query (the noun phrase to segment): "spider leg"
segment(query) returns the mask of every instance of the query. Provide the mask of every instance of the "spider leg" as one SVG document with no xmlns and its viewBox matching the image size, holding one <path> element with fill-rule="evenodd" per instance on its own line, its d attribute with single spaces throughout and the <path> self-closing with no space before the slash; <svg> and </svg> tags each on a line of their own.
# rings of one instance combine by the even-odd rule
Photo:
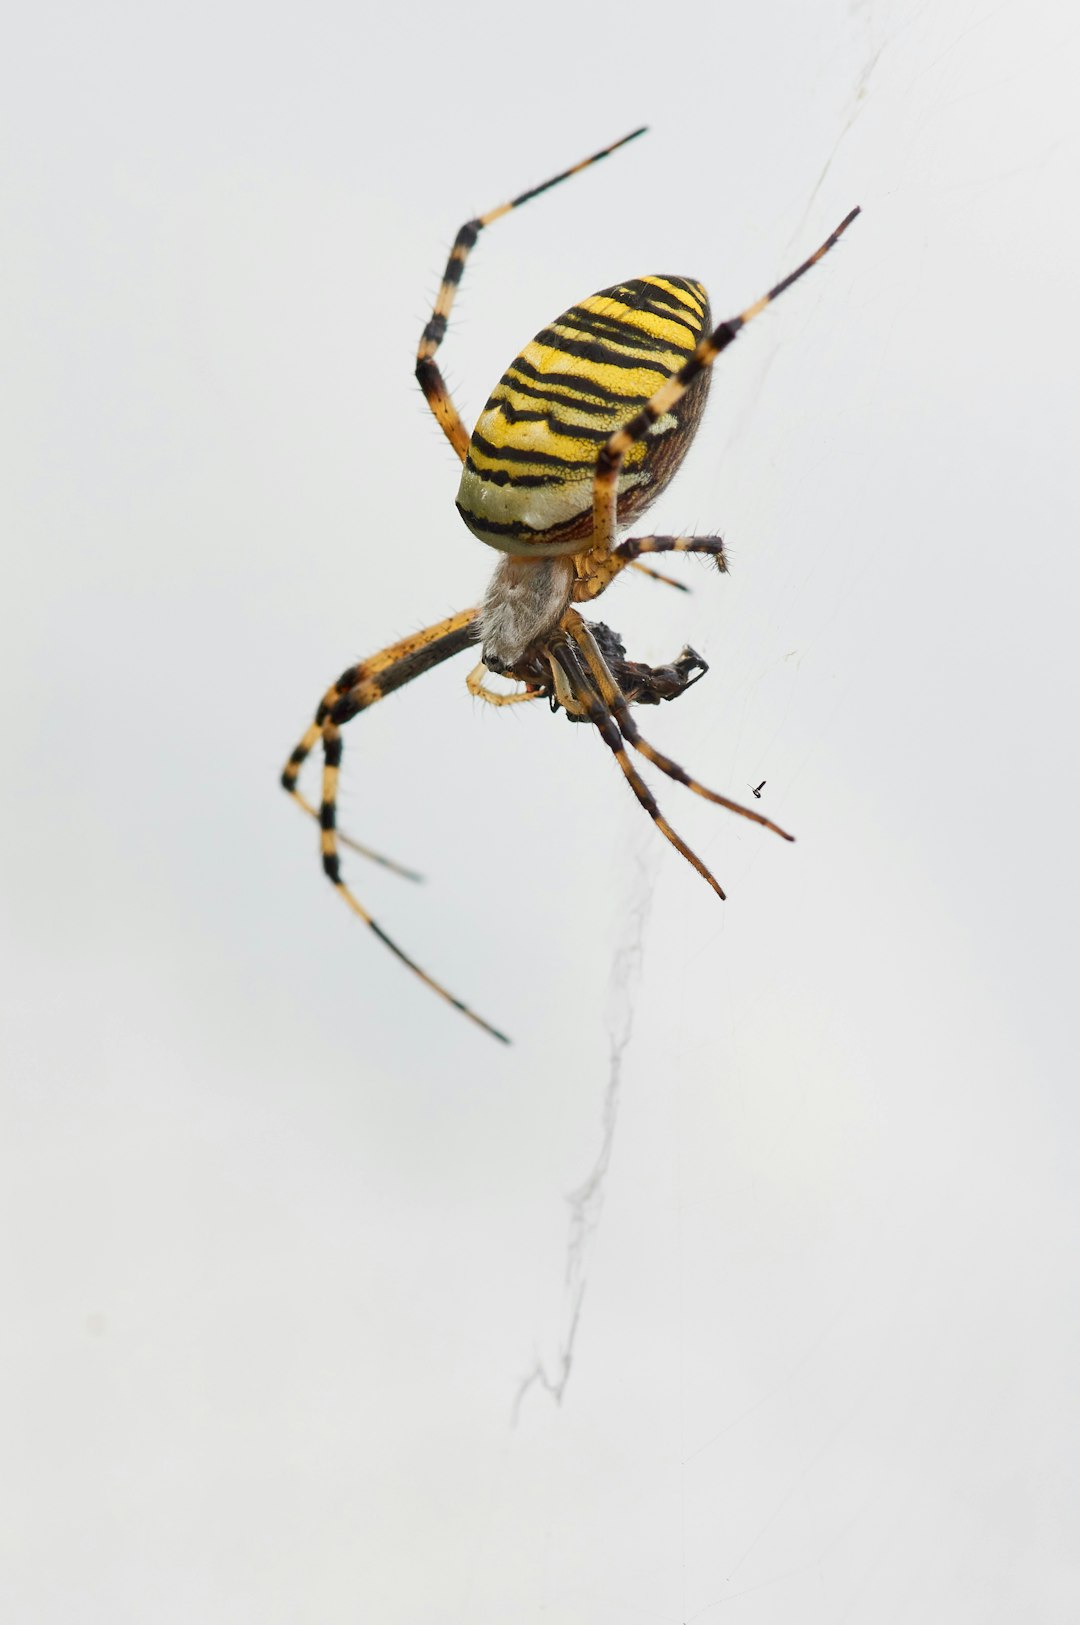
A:
<svg viewBox="0 0 1080 1625">
<path fill-rule="evenodd" d="M 437 652 L 441 640 L 469 622 L 476 612 L 470 610 L 397 642 L 365 661 L 347 668 L 323 696 L 314 720 L 290 755 L 281 776 L 282 786 L 304 813 L 317 821 L 320 811 L 296 788 L 301 767 L 321 737 L 322 724 L 342 695 L 359 684 L 374 678 L 404 660 L 423 661 L 412 674 L 417 675 L 456 651 Z M 423 878 L 419 873 L 369 848 L 343 832 L 338 832 L 338 841 L 355 852 L 405 878 L 419 882 Z M 404 676 L 390 685 L 384 678 L 377 698 L 410 679 Z"/>
<path fill-rule="evenodd" d="M 397 875 L 417 883 L 422 883 L 425 878 L 421 873 L 408 867 L 365 845 L 339 829 L 337 837 L 341 845 Z M 290 794 L 297 805 L 307 815 L 318 823 L 320 815 L 319 808 L 312 804 L 299 790 L 291 790 Z"/>
<path fill-rule="evenodd" d="M 646 568 L 637 562 L 642 554 L 677 552 L 705 554 L 713 558 L 718 573 L 727 573 L 728 565 L 723 538 L 715 535 L 700 536 L 692 535 L 668 536 L 649 535 L 642 537 L 629 538 L 620 543 L 614 551 L 614 557 L 622 562 L 624 566 L 641 569 Z"/>
<path fill-rule="evenodd" d="M 722 573 L 727 573 L 727 562 L 723 538 L 711 536 L 650 536 L 628 539 L 612 550 L 598 556 L 591 552 L 580 556 L 575 565 L 581 572 L 574 583 L 573 602 L 589 601 L 599 595 L 624 568 L 632 568 L 686 591 L 690 590 L 683 584 L 676 582 L 638 562 L 640 554 L 675 552 L 691 552 L 709 555 L 715 559 L 717 569 Z"/>
<path fill-rule="evenodd" d="M 297 779 L 302 766 L 321 737 L 320 725 L 316 721 L 307 730 L 291 754 L 281 776 L 281 783 L 301 811 L 318 822 L 319 810 L 297 789 Z M 340 843 L 369 860 L 405 878 L 418 882 L 422 881 L 423 875 L 362 844 L 343 832 L 338 833 Z M 340 697 L 340 691 L 335 684 L 327 691 L 320 706 L 320 716 Z"/>
<path fill-rule="evenodd" d="M 579 173 L 644 132 L 642 127 L 541 184 L 463 225 L 458 232 L 449 256 L 431 316 L 423 331 L 417 353 L 416 376 L 431 409 L 459 458 L 464 461 L 468 450 L 469 435 L 455 407 L 434 356 L 444 338 L 455 295 L 469 254 L 482 230 L 498 219 L 554 186 Z"/>
<path fill-rule="evenodd" d="M 659 751 L 643 738 L 630 713 L 629 707 L 587 623 L 573 610 L 563 617 L 562 624 L 581 652 L 603 701 L 612 713 L 625 740 L 669 777 L 685 786 L 694 793 L 774 832 L 789 842 L 794 840 L 793 836 L 762 814 L 707 788 L 694 779 L 678 764 Z"/>
<path fill-rule="evenodd" d="M 472 608 L 405 637 L 365 660 L 347 668 L 323 695 L 314 720 L 290 755 L 281 776 L 282 787 L 295 797 L 295 786 L 301 767 L 320 738 L 322 725 L 333 708 L 347 692 L 358 689 L 379 698 L 479 640 L 479 608 Z M 375 703 L 371 697 L 364 704 Z"/>
<path fill-rule="evenodd" d="M 368 660 L 348 669 L 326 693 L 313 723 L 291 755 L 282 776 L 283 787 L 308 811 L 311 805 L 300 799 L 294 784 L 302 763 L 320 739 L 324 757 L 321 804 L 316 814 L 321 828 L 322 868 L 351 911 L 363 921 L 380 941 L 428 987 L 502 1043 L 510 1040 L 423 970 L 381 927 L 342 880 L 338 846 L 345 843 L 336 828 L 336 803 L 342 753 L 342 728 L 350 719 L 429 669 L 479 641 L 479 611 L 472 608 L 398 642 Z"/>
<path fill-rule="evenodd" d="M 670 586 L 680 591 L 687 592 L 691 590 L 687 585 L 636 561 L 629 561 L 628 567 L 634 569 L 653 580 Z"/>
<path fill-rule="evenodd" d="M 796 269 L 740 314 L 720 324 L 709 337 L 701 341 L 688 361 L 664 384 L 626 425 L 611 436 L 599 453 L 594 483 L 592 550 L 598 561 L 614 550 L 617 519 L 617 483 L 624 458 L 632 445 L 646 435 L 652 427 L 674 407 L 697 376 L 714 363 L 717 358 L 735 339 L 739 331 L 808 271 L 825 255 L 861 211 L 855 207 L 817 250 Z"/>
<path fill-rule="evenodd" d="M 324 758 L 322 800 L 320 811 L 322 864 L 325 873 L 350 910 L 365 923 L 377 938 L 430 989 L 482 1029 L 503 1043 L 510 1043 L 509 1038 L 483 1018 L 431 976 L 394 941 L 363 906 L 342 878 L 336 840 L 336 797 L 342 751 L 342 739 L 339 724 L 329 719 L 323 726 L 322 735 Z"/>
<path fill-rule="evenodd" d="M 549 647 L 557 694 L 561 703 L 574 714 L 586 716 L 596 727 L 612 752 L 637 799 L 664 836 L 687 860 L 723 901 L 726 894 L 705 864 L 681 839 L 663 816 L 655 799 L 628 756 L 619 726 L 594 683 L 575 643 L 565 639 L 555 638 Z M 564 694 L 571 698 L 571 707 L 565 706 Z"/>
<path fill-rule="evenodd" d="M 542 689 L 529 689 L 508 693 L 501 693 L 485 686 L 484 679 L 489 674 L 486 665 L 481 661 L 467 676 L 466 685 L 471 695 L 497 707 L 534 700 L 544 697 Z"/>
</svg>

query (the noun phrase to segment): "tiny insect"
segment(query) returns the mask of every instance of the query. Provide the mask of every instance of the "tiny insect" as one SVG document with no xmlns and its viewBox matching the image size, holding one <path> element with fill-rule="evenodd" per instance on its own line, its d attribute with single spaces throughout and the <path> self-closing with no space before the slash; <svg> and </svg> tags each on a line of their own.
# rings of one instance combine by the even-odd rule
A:
<svg viewBox="0 0 1080 1625">
<path fill-rule="evenodd" d="M 510 1040 L 428 974 L 388 936 L 343 881 L 339 850 L 342 845 L 413 879 L 417 876 L 336 830 L 336 810 L 343 728 L 353 717 L 452 656 L 479 644 L 482 658 L 465 680 L 471 694 L 497 707 L 543 699 L 573 722 L 594 726 L 650 819 L 722 899 L 725 894 L 712 873 L 670 826 L 629 756 L 627 746 L 694 793 L 790 840 L 794 839 L 766 816 L 703 786 L 641 736 L 629 708 L 677 698 L 705 674 L 707 665 L 689 646 L 667 666 L 654 668 L 628 659 L 620 636 L 576 607 L 597 598 L 626 567 L 668 582 L 640 561 L 647 555 L 682 552 L 708 555 L 721 572 L 728 568 L 720 535 L 646 535 L 618 541 L 619 532 L 638 520 L 676 473 L 697 430 L 715 361 L 744 327 L 824 256 L 861 211 L 856 207 L 812 255 L 756 302 L 714 328 L 705 289 L 695 280 L 671 275 L 644 276 L 604 289 L 559 316 L 516 356 L 489 399 L 470 437 L 435 362 L 469 253 L 482 230 L 511 211 L 612 153 L 644 132 L 639 130 L 460 228 L 417 353 L 415 377 L 463 468 L 455 506 L 470 531 L 501 554 L 482 602 L 414 634 L 347 668 L 324 694 L 312 723 L 288 759 L 280 782 L 301 808 L 320 824 L 322 868 L 348 906 L 417 978 L 502 1043 Z M 321 801 L 317 807 L 297 788 L 301 766 L 318 744 L 323 754 Z M 497 691 L 486 683 L 492 673 L 517 682 L 515 691 Z"/>
<path fill-rule="evenodd" d="M 752 790 L 754 797 L 759 799 L 767 781 L 763 780 L 755 787 L 749 786 Z"/>
</svg>

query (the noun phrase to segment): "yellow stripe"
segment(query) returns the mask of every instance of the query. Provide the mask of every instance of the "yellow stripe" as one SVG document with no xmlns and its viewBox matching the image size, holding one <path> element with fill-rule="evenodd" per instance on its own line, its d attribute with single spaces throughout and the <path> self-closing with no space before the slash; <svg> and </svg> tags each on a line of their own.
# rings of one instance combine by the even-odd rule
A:
<svg viewBox="0 0 1080 1625">
<path fill-rule="evenodd" d="M 707 307 L 707 297 L 704 289 L 700 283 L 677 284 L 665 278 L 657 276 L 649 276 L 641 280 L 675 298 L 695 314 L 699 321 Z"/>
<path fill-rule="evenodd" d="M 690 324 L 673 315 L 667 319 L 652 311 L 635 308 L 613 299 L 604 299 L 594 296 L 581 302 L 580 308 L 598 315 L 616 320 L 670 346 L 672 351 L 684 356 L 692 351 L 698 341 L 699 334 Z"/>
<path fill-rule="evenodd" d="M 629 280 L 589 296 L 555 319 L 521 351 L 492 393 L 472 435 L 457 501 L 463 518 L 481 539 L 512 551 L 511 542 L 520 541 L 529 547 L 570 544 L 592 531 L 589 489 L 595 480 L 597 459 L 608 437 L 625 428 L 647 402 L 661 394 L 703 340 L 708 323 L 707 299 L 700 285 L 661 276 Z M 626 519 L 633 515 L 632 493 L 659 491 L 674 471 L 688 442 L 678 414 L 662 414 L 645 436 L 621 439 L 623 460 L 600 499 L 601 510 L 614 507 L 617 491 Z M 676 388 L 672 402 L 677 403 L 685 391 Z"/>
<path fill-rule="evenodd" d="M 593 380 L 606 390 L 627 397 L 628 416 L 636 409 L 636 404 L 647 400 L 670 373 L 683 363 L 681 358 L 673 356 L 671 367 L 666 367 L 659 358 L 655 364 L 643 362 L 640 367 L 628 368 L 596 362 L 579 357 L 571 357 L 555 347 L 542 345 L 533 339 L 522 351 L 522 357 L 541 373 L 566 372 L 568 360 L 572 360 L 575 372 L 584 380 Z M 555 325 L 555 331 L 564 333 L 567 338 L 581 337 Z M 620 347 L 613 343 L 609 347 L 616 350 Z"/>
<path fill-rule="evenodd" d="M 479 447 L 474 438 L 469 452 L 470 464 L 480 472 L 505 468 L 512 479 L 524 474 L 571 479 L 593 477 L 597 455 L 603 442 L 573 436 L 572 425 L 566 424 L 564 433 L 557 431 L 546 420 L 509 422 L 499 409 L 481 415 L 476 431 L 495 449 L 491 454 Z M 527 454 L 531 452 L 544 454 L 535 462 L 500 458 L 496 453 L 504 448 Z M 645 456 L 648 446 L 635 443 L 636 456 L 628 455 L 627 461 L 631 466 Z M 550 458 L 560 459 L 559 463 L 551 463 Z"/>
</svg>

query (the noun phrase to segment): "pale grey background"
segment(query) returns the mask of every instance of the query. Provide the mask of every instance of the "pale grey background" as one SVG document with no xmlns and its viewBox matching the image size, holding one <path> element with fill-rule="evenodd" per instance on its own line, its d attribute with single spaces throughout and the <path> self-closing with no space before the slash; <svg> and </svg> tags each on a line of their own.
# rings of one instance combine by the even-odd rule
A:
<svg viewBox="0 0 1080 1625">
<path fill-rule="evenodd" d="M 4 983 L 1 1612 L 12 1621 L 615 1625 L 1074 1622 L 1080 1615 L 1075 1047 L 1077 49 L 1072 6 L 963 0 L 657 6 L 35 5 L 8 28 L 3 75 Z M 693 598 L 627 578 L 602 603 L 640 658 L 663 660 L 689 638 L 713 664 L 691 696 L 644 718 L 654 739 L 721 789 L 767 780 L 764 805 L 800 836 L 793 849 L 663 783 L 661 804 L 730 890 L 722 907 L 649 827 L 597 739 L 538 708 L 487 713 L 465 695 L 466 660 L 435 673 L 348 730 L 343 821 L 429 873 L 418 889 L 352 861 L 356 889 L 405 944 L 517 1039 L 503 1052 L 416 986 L 329 895 L 312 838 L 274 780 L 324 685 L 346 662 L 476 599 L 493 561 L 454 514 L 455 462 L 411 381 L 413 350 L 457 224 L 646 120 L 651 136 L 494 229 L 475 254 L 443 355 L 468 421 L 513 353 L 555 312 L 597 286 L 657 269 L 702 277 L 721 315 L 756 297 L 860 201 L 866 212 L 839 250 L 728 354 L 689 466 L 651 518 L 655 529 L 722 529 L 734 556 L 729 579 L 681 562 Z"/>
</svg>

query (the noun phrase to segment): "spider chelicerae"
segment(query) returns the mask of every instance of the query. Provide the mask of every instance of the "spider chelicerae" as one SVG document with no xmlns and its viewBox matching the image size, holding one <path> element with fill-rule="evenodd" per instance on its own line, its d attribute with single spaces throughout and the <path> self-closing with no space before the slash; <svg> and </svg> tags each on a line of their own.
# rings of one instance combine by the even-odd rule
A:
<svg viewBox="0 0 1080 1625">
<path fill-rule="evenodd" d="M 706 672 L 705 662 L 689 648 L 662 669 L 629 661 L 622 640 L 605 624 L 585 619 L 576 606 L 596 598 L 628 567 L 656 576 L 641 558 L 668 552 L 704 553 L 725 571 L 724 541 L 717 535 L 616 537 L 645 511 L 674 476 L 697 429 L 715 360 L 741 329 L 823 257 L 860 212 L 856 207 L 813 254 L 754 304 L 714 328 L 704 287 L 677 276 L 649 276 L 614 285 L 572 307 L 537 335 L 507 369 L 469 436 L 435 362 L 469 252 L 484 227 L 643 134 L 641 128 L 544 183 L 464 225 L 457 234 L 417 355 L 416 376 L 432 411 L 464 466 L 455 505 L 471 532 L 501 553 L 483 602 L 411 635 L 345 670 L 323 696 L 313 721 L 285 764 L 282 786 L 321 827 L 322 868 L 349 907 L 412 972 L 480 1027 L 505 1043 L 506 1037 L 430 976 L 387 935 L 344 883 L 338 850 L 342 844 L 402 874 L 417 877 L 336 830 L 336 805 L 344 725 L 366 708 L 461 651 L 479 644 L 482 658 L 466 679 L 470 693 L 496 707 L 544 699 L 571 720 L 595 726 L 647 814 L 722 899 L 725 894 L 712 874 L 669 825 L 627 753 L 628 745 L 677 783 L 789 840 L 793 838 L 762 814 L 703 786 L 641 736 L 629 707 L 677 698 Z M 301 765 L 320 742 L 323 754 L 321 803 L 317 808 L 297 789 Z M 500 693 L 484 681 L 491 672 L 517 681 L 519 690 Z"/>
</svg>

